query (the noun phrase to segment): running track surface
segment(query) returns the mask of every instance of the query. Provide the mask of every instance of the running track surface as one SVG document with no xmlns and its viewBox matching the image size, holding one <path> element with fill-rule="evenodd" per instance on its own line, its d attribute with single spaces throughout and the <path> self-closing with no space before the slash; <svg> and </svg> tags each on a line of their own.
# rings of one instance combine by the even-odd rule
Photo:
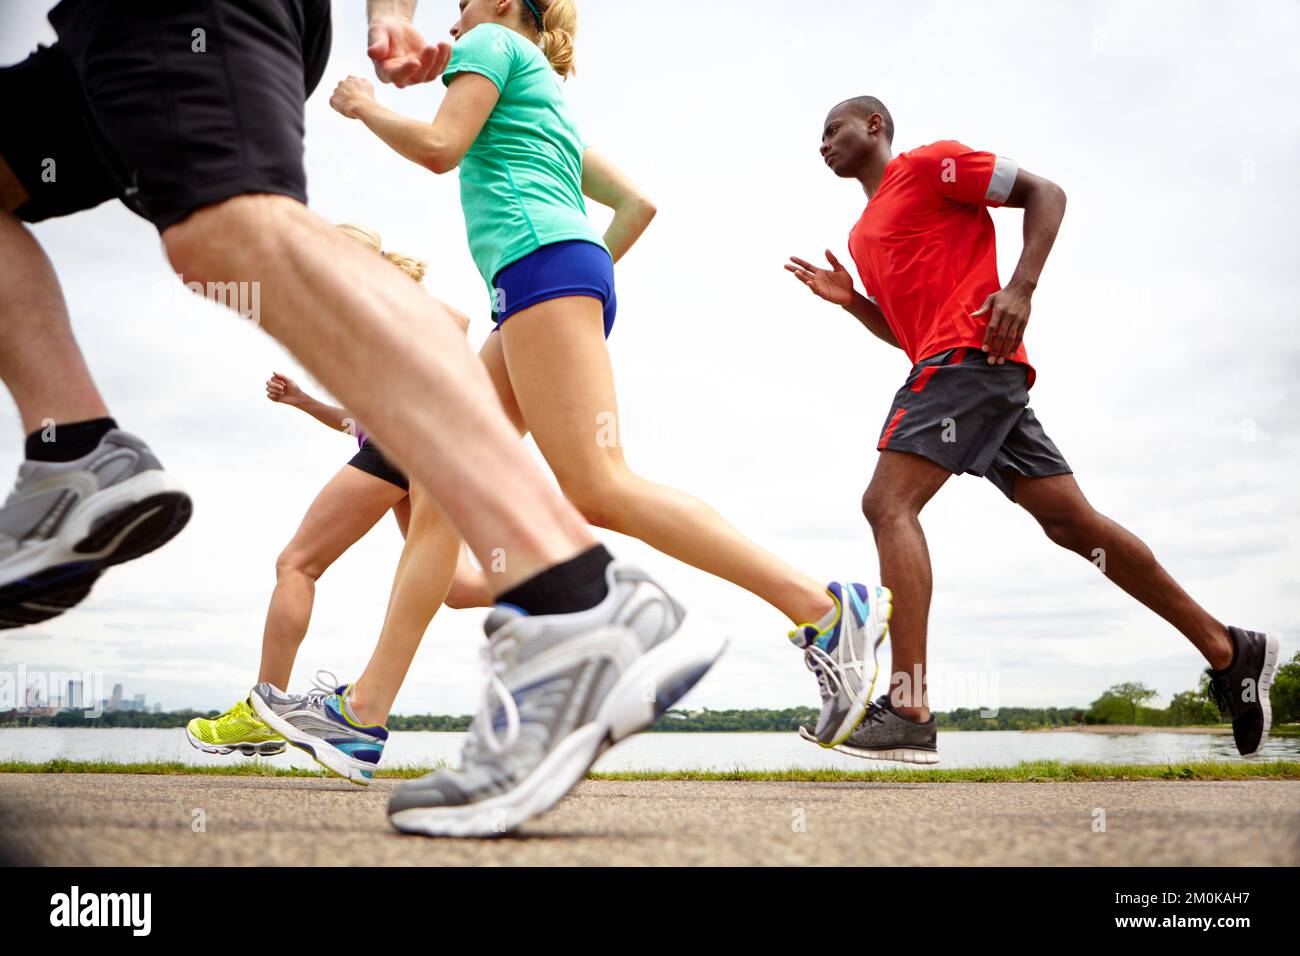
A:
<svg viewBox="0 0 1300 956">
<path fill-rule="evenodd" d="M 403 837 L 391 830 L 383 809 L 396 781 L 379 781 L 366 791 L 333 779 L 70 774 L 0 776 L 0 838 L 19 859 L 61 865 L 225 865 L 708 864 L 723 865 L 876 864 L 1300 865 L 1300 781 L 959 784 L 692 782 L 585 782 L 555 810 L 508 838 L 464 841 Z M 1104 811 L 1105 832 L 1093 832 L 1097 809 Z M 195 810 L 202 810 L 203 831 L 194 832 Z"/>
</svg>

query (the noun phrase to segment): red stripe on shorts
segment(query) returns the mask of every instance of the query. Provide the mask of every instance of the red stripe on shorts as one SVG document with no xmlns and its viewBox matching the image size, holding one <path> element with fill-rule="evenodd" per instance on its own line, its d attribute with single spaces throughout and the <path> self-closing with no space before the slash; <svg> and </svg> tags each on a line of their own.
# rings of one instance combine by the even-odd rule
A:
<svg viewBox="0 0 1300 956">
<path fill-rule="evenodd" d="M 878 450 L 885 450 L 890 439 L 901 419 L 905 413 L 906 409 L 900 407 L 893 416 L 878 445 Z"/>
<path fill-rule="evenodd" d="M 911 389 L 914 393 L 920 393 L 941 366 L 928 366 L 919 374 Z M 967 350 L 964 346 L 956 350 L 944 366 L 960 364 L 964 360 Z"/>
</svg>

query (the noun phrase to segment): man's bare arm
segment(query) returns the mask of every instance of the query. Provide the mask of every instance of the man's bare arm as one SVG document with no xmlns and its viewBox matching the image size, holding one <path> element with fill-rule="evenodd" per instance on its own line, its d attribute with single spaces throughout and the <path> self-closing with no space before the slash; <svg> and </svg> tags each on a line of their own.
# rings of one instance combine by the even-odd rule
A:
<svg viewBox="0 0 1300 956">
<path fill-rule="evenodd" d="M 895 347 L 901 348 L 881 310 L 868 298 L 855 290 L 851 275 L 829 248 L 825 254 L 831 269 L 824 269 L 798 257 L 792 257 L 784 268 L 802 282 L 819 298 L 840 306 L 856 318 L 865 327 L 883 341 Z"/>
<path fill-rule="evenodd" d="M 374 64 L 377 77 L 381 82 L 390 83 L 400 88 L 434 80 L 444 71 L 451 54 L 451 47 L 449 43 L 428 44 L 412 23 L 417 0 L 367 0 L 368 31 L 368 55 Z"/>
<path fill-rule="evenodd" d="M 990 315 L 983 346 L 990 364 L 1003 364 L 1020 346 L 1031 311 L 1030 302 L 1062 222 L 1066 206 L 1066 194 L 1058 184 L 1021 169 L 1004 205 L 1024 209 L 1023 246 L 1019 261 L 1011 279 L 1002 290 L 989 296 L 975 316 Z"/>
<path fill-rule="evenodd" d="M 409 21 L 413 18 L 417 4 L 417 0 L 367 0 L 367 13 L 369 20 L 379 16 L 393 15 L 403 17 Z"/>
<path fill-rule="evenodd" d="M 901 349 L 901 346 L 880 309 L 877 305 L 865 296 L 855 290 L 851 301 L 842 307 L 857 319 L 869 331 L 877 337 L 888 344 Z"/>
</svg>

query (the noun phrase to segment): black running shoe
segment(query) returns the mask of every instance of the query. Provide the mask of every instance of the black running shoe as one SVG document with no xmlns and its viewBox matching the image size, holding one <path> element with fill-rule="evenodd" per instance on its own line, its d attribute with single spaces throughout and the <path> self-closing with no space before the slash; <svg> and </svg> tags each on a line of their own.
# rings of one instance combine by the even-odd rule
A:
<svg viewBox="0 0 1300 956">
<path fill-rule="evenodd" d="M 870 704 L 862 724 L 841 744 L 831 748 L 838 752 L 866 759 L 887 760 L 915 764 L 930 765 L 939 763 L 937 749 L 937 723 L 933 714 L 927 722 L 917 722 L 901 715 L 892 706 L 886 693 Z M 799 736 L 812 742 L 819 742 L 811 725 L 802 725 Z"/>
<path fill-rule="evenodd" d="M 1231 716 L 1235 742 L 1241 756 L 1251 756 L 1259 752 L 1271 727 L 1271 709 L 1269 695 L 1279 656 L 1279 642 L 1276 636 L 1229 626 L 1228 630 L 1233 644 L 1233 657 L 1229 666 L 1219 672 L 1207 668 L 1210 690 L 1221 711 Z"/>
</svg>

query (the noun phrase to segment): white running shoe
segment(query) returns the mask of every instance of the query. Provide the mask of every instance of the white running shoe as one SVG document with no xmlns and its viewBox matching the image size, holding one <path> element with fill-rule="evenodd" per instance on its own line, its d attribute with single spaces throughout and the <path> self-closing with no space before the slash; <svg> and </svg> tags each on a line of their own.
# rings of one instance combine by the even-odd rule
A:
<svg viewBox="0 0 1300 956">
<path fill-rule="evenodd" d="M 508 606 L 497 607 L 486 621 L 485 684 L 480 712 L 471 727 L 459 770 L 443 769 L 399 787 L 389 803 L 390 820 L 400 831 L 437 836 L 492 836 L 505 833 L 552 807 L 583 779 L 604 749 L 647 727 L 700 680 L 723 652 L 727 640 L 720 635 L 680 635 L 683 609 L 643 572 L 615 561 L 606 569 L 609 593 L 597 607 L 580 613 L 529 617 Z"/>
<path fill-rule="evenodd" d="M 105 568 L 146 555 L 169 541 L 185 526 L 191 516 L 191 501 L 142 440 L 117 428 L 107 433 L 93 452 L 70 462 L 23 462 L 15 487 L 0 510 L 0 629 L 23 627 L 53 618 L 82 601 Z"/>
</svg>

